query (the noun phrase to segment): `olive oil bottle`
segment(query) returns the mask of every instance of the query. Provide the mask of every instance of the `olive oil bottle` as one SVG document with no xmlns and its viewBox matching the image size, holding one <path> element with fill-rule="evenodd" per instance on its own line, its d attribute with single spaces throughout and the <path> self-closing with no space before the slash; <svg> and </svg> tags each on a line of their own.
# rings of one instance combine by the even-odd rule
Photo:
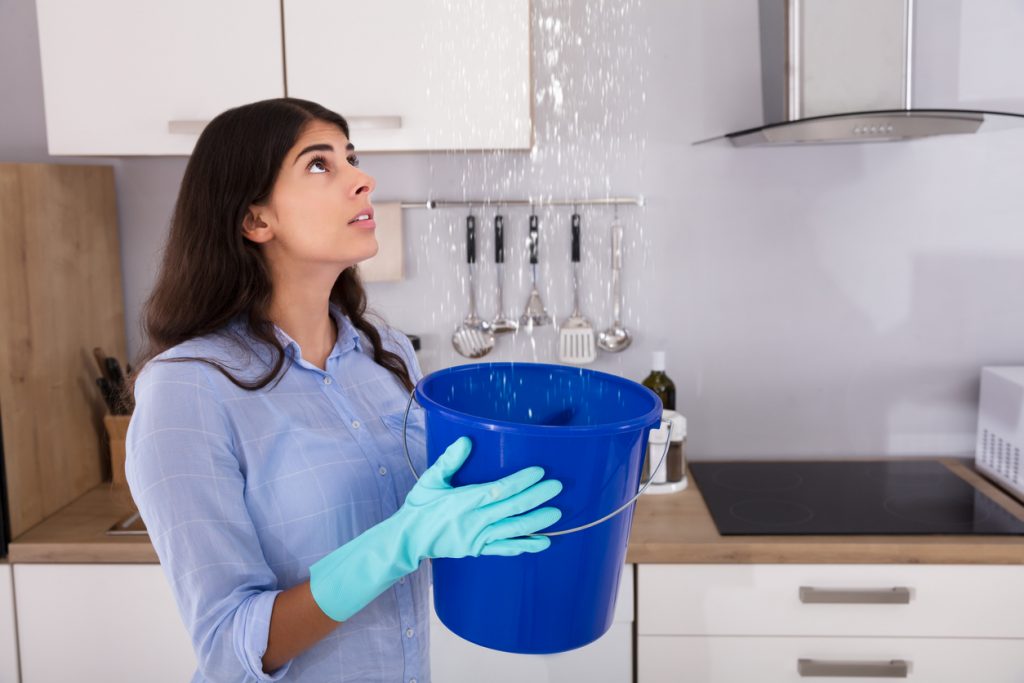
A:
<svg viewBox="0 0 1024 683">
<path fill-rule="evenodd" d="M 656 393 L 661 400 L 663 409 L 675 410 L 676 391 L 674 383 L 665 372 L 666 364 L 666 353 L 662 351 L 654 351 L 653 356 L 652 369 L 649 375 L 643 380 L 642 384 Z"/>
</svg>

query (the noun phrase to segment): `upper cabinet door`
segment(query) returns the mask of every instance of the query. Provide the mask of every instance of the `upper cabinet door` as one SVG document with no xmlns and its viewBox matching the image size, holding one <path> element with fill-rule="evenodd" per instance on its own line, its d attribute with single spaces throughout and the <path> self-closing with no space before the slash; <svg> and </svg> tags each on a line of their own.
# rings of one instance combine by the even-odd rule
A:
<svg viewBox="0 0 1024 683">
<path fill-rule="evenodd" d="M 393 151 L 448 149 L 528 149 L 532 143 L 529 0 L 283 0 L 287 87 L 289 96 L 312 100 L 343 115 L 351 125 L 351 138 L 358 151 Z"/>
<path fill-rule="evenodd" d="M 37 7 L 49 152 L 54 155 L 189 155 L 203 125 L 223 110 L 253 101 L 284 96 L 280 0 L 91 0 L 84 2 L 37 0 Z"/>
</svg>

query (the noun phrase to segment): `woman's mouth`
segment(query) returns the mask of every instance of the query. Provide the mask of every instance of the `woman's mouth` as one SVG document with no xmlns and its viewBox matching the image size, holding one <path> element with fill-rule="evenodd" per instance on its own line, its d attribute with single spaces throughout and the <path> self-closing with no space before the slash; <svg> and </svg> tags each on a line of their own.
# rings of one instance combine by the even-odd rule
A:
<svg viewBox="0 0 1024 683">
<path fill-rule="evenodd" d="M 373 219 L 373 212 L 372 209 L 365 211 L 358 214 L 348 222 L 348 225 L 352 225 L 356 227 L 365 228 L 375 228 L 375 222 Z"/>
</svg>

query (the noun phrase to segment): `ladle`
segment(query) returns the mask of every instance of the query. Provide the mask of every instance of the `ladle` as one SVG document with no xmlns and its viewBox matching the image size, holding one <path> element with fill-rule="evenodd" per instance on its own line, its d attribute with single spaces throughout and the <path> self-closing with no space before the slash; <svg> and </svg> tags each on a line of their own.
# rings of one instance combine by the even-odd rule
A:
<svg viewBox="0 0 1024 683">
<path fill-rule="evenodd" d="M 612 278 L 613 300 L 613 316 L 614 320 L 611 326 L 598 334 L 597 341 L 598 347 L 607 352 L 619 352 L 625 350 L 630 344 L 632 340 L 629 331 L 622 326 L 620 319 L 622 298 L 621 285 L 622 251 L 621 246 L 623 229 L 617 218 L 613 223 L 611 231 L 612 235 Z"/>
<path fill-rule="evenodd" d="M 459 354 L 468 358 L 479 358 L 489 353 L 495 345 L 495 338 L 489 323 L 479 318 L 476 312 L 475 285 L 476 244 L 475 240 L 476 218 L 470 214 L 467 218 L 467 260 L 469 276 L 469 311 L 462 323 L 454 332 L 452 338 L 453 347 Z"/>
<path fill-rule="evenodd" d="M 504 268 L 505 257 L 504 250 L 504 234 L 503 215 L 497 214 L 494 219 L 495 241 L 495 260 L 497 275 L 497 301 L 498 311 L 491 324 L 492 331 L 496 334 L 515 332 L 519 326 L 518 320 L 505 315 L 503 292 Z"/>
</svg>

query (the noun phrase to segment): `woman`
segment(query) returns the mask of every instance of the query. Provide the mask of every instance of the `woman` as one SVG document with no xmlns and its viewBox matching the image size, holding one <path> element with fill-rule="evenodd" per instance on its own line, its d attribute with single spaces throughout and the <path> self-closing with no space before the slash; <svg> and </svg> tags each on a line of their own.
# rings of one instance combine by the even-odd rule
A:
<svg viewBox="0 0 1024 683">
<path fill-rule="evenodd" d="M 546 536 L 531 536 L 560 518 L 556 508 L 532 509 L 556 496 L 562 487 L 535 466 L 489 484 L 453 488 L 449 481 L 471 452 L 468 438 L 458 439 L 416 483 L 406 463 L 400 435 L 407 397 L 421 373 L 407 337 L 385 326 L 370 323 L 356 264 L 377 253 L 371 200 L 375 180 L 359 169 L 344 118 L 312 102 L 288 98 L 258 102 L 226 111 L 209 123 L 197 142 L 183 177 L 160 272 L 143 317 L 150 346 L 136 364 L 135 410 L 128 434 L 127 478 L 196 650 L 199 681 L 428 681 L 428 558 L 539 552 L 551 543 Z M 422 419 L 410 421 L 410 440 L 421 472 L 426 464 Z"/>
</svg>

